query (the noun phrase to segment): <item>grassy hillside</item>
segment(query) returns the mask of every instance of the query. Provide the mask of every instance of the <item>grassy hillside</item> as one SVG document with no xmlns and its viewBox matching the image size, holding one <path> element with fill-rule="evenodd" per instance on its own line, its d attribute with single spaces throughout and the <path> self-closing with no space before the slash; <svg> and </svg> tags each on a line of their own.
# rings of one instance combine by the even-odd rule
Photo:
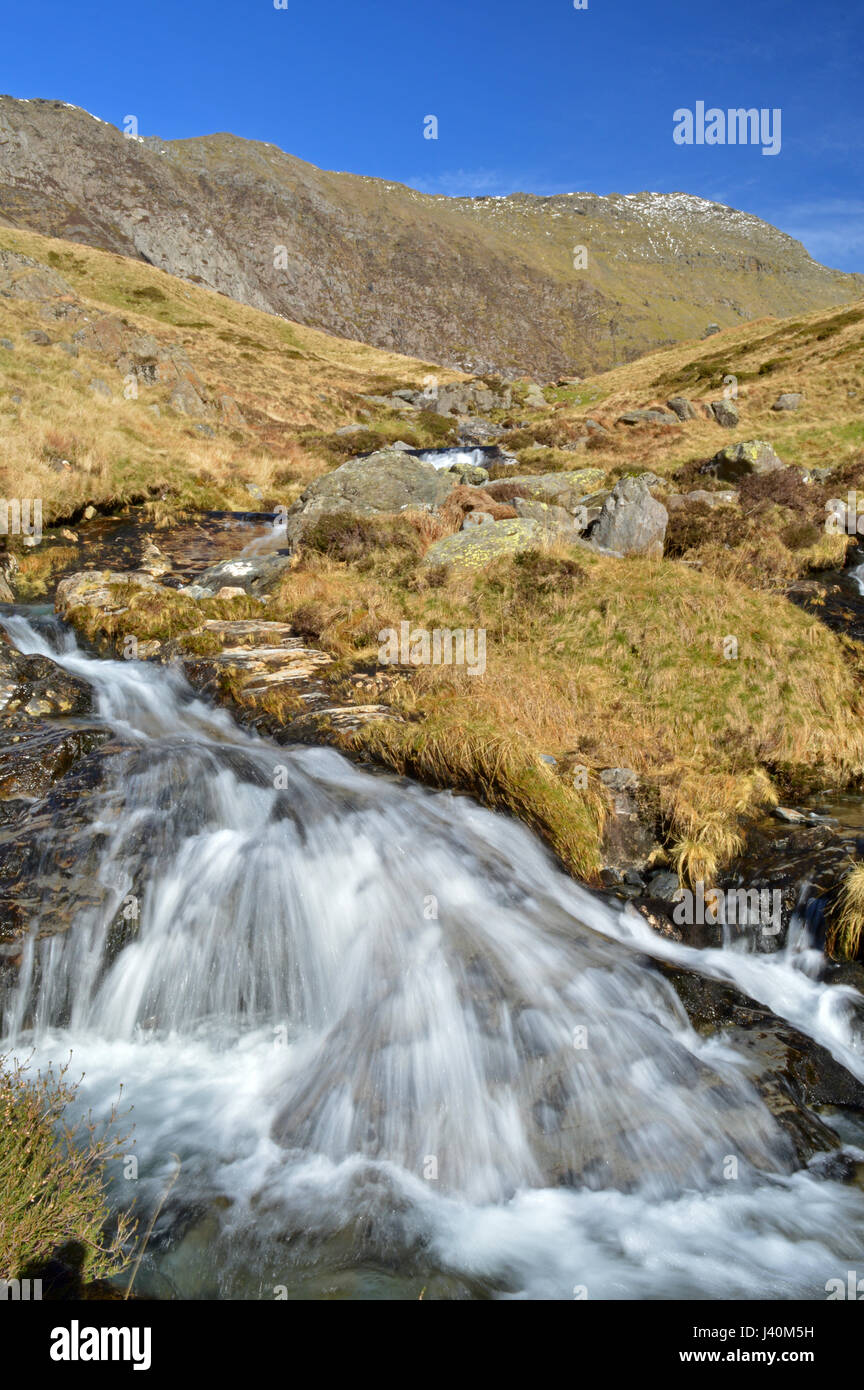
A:
<svg viewBox="0 0 864 1390">
<path fill-rule="evenodd" d="M 859 785 L 864 774 L 864 663 L 859 647 L 786 597 L 790 584 L 842 563 L 850 537 L 825 534 L 825 500 L 864 486 L 861 403 L 864 398 L 864 304 L 783 320 L 766 320 L 657 353 L 574 386 L 547 389 L 545 406 L 528 406 L 521 388 L 512 407 L 491 411 L 525 473 L 540 474 L 596 464 L 607 480 L 649 469 L 669 484 L 658 495 L 716 486 L 698 470 L 724 444 L 766 438 L 789 468 L 741 484 L 730 504 L 671 512 L 664 559 L 614 559 L 556 542 L 489 565 L 480 574 L 425 568 L 421 560 L 431 542 L 459 526 L 461 515 L 408 515 L 306 548 L 270 596 L 267 612 L 337 658 L 328 675 L 335 701 L 364 700 L 353 678 L 375 676 L 379 630 L 405 620 L 424 626 L 486 628 L 489 667 L 481 680 L 453 667 L 404 669 L 376 695 L 403 719 L 337 731 L 334 740 L 438 785 L 463 788 L 535 825 L 574 872 L 591 879 L 603 864 L 611 804 L 598 773 L 619 766 L 636 770 L 641 813 L 657 832 L 656 861 L 676 865 L 683 878 L 713 877 L 732 861 L 759 811 L 816 785 Z M 0 248 L 29 256 L 65 281 L 16 298 L 15 282 L 0 299 L 0 335 L 15 345 L 0 351 L 0 447 L 6 495 L 43 496 L 47 517 L 73 516 L 85 506 L 160 495 L 166 525 L 185 507 L 270 508 L 293 500 L 309 480 L 377 441 L 441 442 L 452 430 L 442 417 L 365 399 L 446 371 L 280 320 L 121 257 L 7 229 L 0 231 Z M 165 351 L 182 351 L 210 414 L 197 420 L 170 406 L 173 379 L 142 385 L 138 399 L 123 399 L 124 374 L 111 354 L 86 345 L 106 319 L 123 321 L 121 343 L 148 335 Z M 701 415 L 683 425 L 617 424 L 624 409 L 662 404 L 673 395 L 715 401 L 729 375 L 737 377 L 740 424 L 730 431 Z M 50 545 L 21 558 L 27 582 L 52 563 Z M 789 415 L 770 410 L 780 391 L 803 391 L 801 408 Z M 217 616 L 254 617 L 254 599 L 224 600 Z M 159 616 L 148 597 L 146 639 L 160 637 Z M 177 632 L 176 596 L 166 607 L 165 628 Z M 738 658 L 727 660 L 722 645 L 731 633 L 738 643 Z M 59 346 L 85 330 L 77 357 Z M 27 339 L 33 330 L 48 332 L 48 346 Z M 95 377 L 104 381 L 111 398 L 90 388 Z M 339 435 L 352 422 L 362 434 Z"/>
</svg>

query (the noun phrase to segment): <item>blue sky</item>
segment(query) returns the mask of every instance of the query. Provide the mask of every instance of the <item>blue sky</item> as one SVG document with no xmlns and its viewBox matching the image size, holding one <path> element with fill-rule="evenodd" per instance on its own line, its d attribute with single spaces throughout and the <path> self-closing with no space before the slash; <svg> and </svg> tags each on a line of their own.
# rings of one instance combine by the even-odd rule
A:
<svg viewBox="0 0 864 1390">
<path fill-rule="evenodd" d="M 579 12 L 570 0 L 370 0 L 290 0 L 278 11 L 271 0 L 209 0 L 196 4 L 159 0 L 125 4 L 103 0 L 9 0 L 4 15 L 0 90 L 15 96 L 61 98 L 117 125 L 135 114 L 141 134 L 177 138 L 220 131 L 266 140 L 320 166 L 389 178 L 429 191 L 456 194 L 526 192 L 682 190 L 754 212 L 801 239 L 816 258 L 841 268 L 864 271 L 864 196 L 861 143 L 864 108 L 864 7 L 856 0 L 729 0 L 710 6 L 687 0 L 592 0 Z M 700 102 L 719 108 L 755 107 L 782 110 L 782 148 L 777 156 L 763 155 L 759 146 L 675 145 L 672 113 Z M 423 139 L 424 116 L 438 117 L 438 140 Z"/>
</svg>

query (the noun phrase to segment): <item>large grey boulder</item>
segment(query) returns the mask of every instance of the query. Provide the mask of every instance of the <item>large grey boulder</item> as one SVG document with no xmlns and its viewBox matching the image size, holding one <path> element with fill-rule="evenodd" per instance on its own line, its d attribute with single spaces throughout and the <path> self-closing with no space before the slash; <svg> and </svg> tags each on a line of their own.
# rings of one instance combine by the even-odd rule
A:
<svg viewBox="0 0 864 1390">
<path fill-rule="evenodd" d="M 667 407 L 681 420 L 690 420 L 698 418 L 698 414 L 692 403 L 686 398 L 681 396 L 677 396 L 669 399 L 666 403 Z"/>
<path fill-rule="evenodd" d="M 774 471 L 784 466 L 771 445 L 765 440 L 753 440 L 727 446 L 721 450 L 701 470 L 710 473 L 720 481 L 737 482 L 746 476 Z"/>
<path fill-rule="evenodd" d="M 356 514 L 395 513 L 412 508 L 430 510 L 443 503 L 460 480 L 459 474 L 445 469 L 437 469 L 433 464 L 403 450 L 383 449 L 372 454 L 350 460 L 332 472 L 314 481 L 288 511 L 286 519 L 286 536 L 289 546 L 298 544 L 307 530 L 323 515 L 345 512 Z"/>
<path fill-rule="evenodd" d="M 591 528 L 590 541 L 596 546 L 623 554 L 643 554 L 649 556 L 662 556 L 668 517 L 667 509 L 652 496 L 644 479 L 639 477 L 625 477 L 618 482 L 603 504 L 600 515 Z"/>
</svg>

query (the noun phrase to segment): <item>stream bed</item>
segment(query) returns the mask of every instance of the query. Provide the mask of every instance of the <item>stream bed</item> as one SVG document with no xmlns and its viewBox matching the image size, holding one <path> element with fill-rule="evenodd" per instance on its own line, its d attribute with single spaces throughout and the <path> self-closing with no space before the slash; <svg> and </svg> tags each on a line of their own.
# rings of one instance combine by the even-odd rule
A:
<svg viewBox="0 0 864 1390">
<path fill-rule="evenodd" d="M 134 1205 L 143 1225 L 162 1202 L 134 1288 L 159 1299 L 573 1299 L 825 1299 L 825 1283 L 859 1266 L 864 1238 L 864 1117 L 857 1106 L 820 1105 L 817 1132 L 833 1135 L 829 1153 L 814 1140 L 806 1153 L 766 1099 L 739 1033 L 694 1028 L 675 977 L 731 990 L 821 1049 L 855 1089 L 864 1082 L 864 1000 L 855 987 L 822 979 L 800 937 L 772 955 L 753 952 L 746 940 L 698 950 L 657 934 L 633 908 L 604 899 L 566 877 L 528 829 L 463 797 L 362 770 L 331 749 L 271 744 L 197 697 L 176 669 L 88 655 L 46 607 L 18 607 L 1 621 L 19 651 L 45 655 L 95 688 L 102 740 L 58 786 L 55 815 L 37 800 L 26 937 L 0 964 L 0 1049 L 84 1074 L 76 1105 L 107 1117 L 123 1085 L 120 1126 L 136 1163 L 115 1164 L 110 1196 L 117 1209 Z"/>
</svg>

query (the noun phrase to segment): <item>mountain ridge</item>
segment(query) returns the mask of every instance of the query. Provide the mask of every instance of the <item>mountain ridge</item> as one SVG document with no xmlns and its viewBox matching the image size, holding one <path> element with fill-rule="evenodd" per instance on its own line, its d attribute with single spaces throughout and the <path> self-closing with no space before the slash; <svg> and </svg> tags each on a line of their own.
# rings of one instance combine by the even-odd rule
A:
<svg viewBox="0 0 864 1390">
<path fill-rule="evenodd" d="M 455 199 L 364 175 L 325 171 L 270 144 L 223 133 L 167 141 L 154 136 L 132 136 L 68 103 L 0 97 L 0 222 L 135 257 L 254 307 L 333 334 L 469 372 L 494 372 L 506 378 L 584 375 L 673 342 L 701 337 L 710 320 L 724 328 L 767 315 L 783 316 L 847 302 L 864 294 L 864 277 L 820 266 L 797 241 L 750 214 L 684 193 L 502 195 Z"/>
</svg>

